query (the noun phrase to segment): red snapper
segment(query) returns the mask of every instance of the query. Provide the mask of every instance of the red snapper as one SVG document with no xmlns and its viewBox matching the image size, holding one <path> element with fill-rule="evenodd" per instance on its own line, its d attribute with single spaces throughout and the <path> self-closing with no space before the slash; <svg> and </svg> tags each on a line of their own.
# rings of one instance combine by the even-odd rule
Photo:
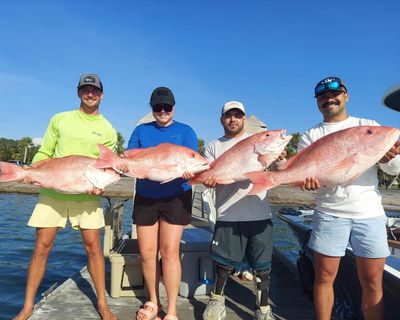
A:
<svg viewBox="0 0 400 320">
<path fill-rule="evenodd" d="M 104 189 L 108 186 L 120 180 L 121 176 L 111 169 L 105 170 L 96 168 L 97 159 L 84 156 L 73 155 L 61 158 L 48 159 L 36 162 L 30 168 L 23 168 L 16 165 L 4 162 L 0 162 L 0 182 L 17 181 L 21 183 L 37 185 L 41 187 L 53 189 L 63 193 L 73 194 L 90 193 L 94 186 L 100 189 Z"/>
<path fill-rule="evenodd" d="M 280 167 L 281 171 L 261 172 L 249 172 L 245 175 L 250 179 L 253 184 L 253 188 L 249 194 L 255 194 L 283 184 L 295 185 L 299 185 L 308 177 L 313 177 L 319 180 L 322 187 L 327 187 L 347 184 L 357 178 L 364 172 L 373 166 L 384 156 L 397 141 L 400 133 L 400 130 L 396 128 L 379 126 L 358 126 L 338 131 L 327 135 L 316 141 L 288 160 L 284 166 Z"/>
</svg>

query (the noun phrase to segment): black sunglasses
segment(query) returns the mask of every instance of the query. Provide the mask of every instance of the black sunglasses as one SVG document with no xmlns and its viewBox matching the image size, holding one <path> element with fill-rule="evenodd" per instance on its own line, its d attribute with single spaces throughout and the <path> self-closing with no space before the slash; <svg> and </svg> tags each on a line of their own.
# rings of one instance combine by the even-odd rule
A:
<svg viewBox="0 0 400 320">
<path fill-rule="evenodd" d="M 161 112 L 163 110 L 166 112 L 171 112 L 173 108 L 173 106 L 168 104 L 158 104 L 150 106 L 152 107 L 153 112 Z"/>
</svg>

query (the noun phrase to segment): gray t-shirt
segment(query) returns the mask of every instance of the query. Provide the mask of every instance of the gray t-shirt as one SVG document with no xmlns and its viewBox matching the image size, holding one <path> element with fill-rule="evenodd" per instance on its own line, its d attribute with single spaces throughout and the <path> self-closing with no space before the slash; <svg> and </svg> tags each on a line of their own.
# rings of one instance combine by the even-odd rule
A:
<svg viewBox="0 0 400 320">
<path fill-rule="evenodd" d="M 249 181 L 242 181 L 226 185 L 217 185 L 216 190 L 216 195 L 217 221 L 229 221 L 233 222 L 238 221 L 254 221 L 263 220 L 271 218 L 271 210 L 266 191 L 256 195 L 240 197 L 238 201 L 237 201 L 227 208 L 225 204 L 231 199 L 239 194 L 246 194 L 251 188 Z M 205 157 L 211 162 L 216 159 L 233 146 L 240 141 L 251 135 L 245 133 L 241 136 L 237 138 L 233 138 L 229 139 L 222 137 L 208 144 L 205 150 Z"/>
</svg>

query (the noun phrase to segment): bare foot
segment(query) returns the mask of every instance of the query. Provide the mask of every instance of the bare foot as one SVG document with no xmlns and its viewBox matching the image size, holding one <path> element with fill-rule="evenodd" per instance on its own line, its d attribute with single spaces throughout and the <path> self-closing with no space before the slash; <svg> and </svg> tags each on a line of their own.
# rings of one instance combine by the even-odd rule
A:
<svg viewBox="0 0 400 320">
<path fill-rule="evenodd" d="M 109 306 L 102 306 L 104 307 L 98 306 L 98 311 L 100 315 L 103 320 L 117 320 L 116 316 L 114 315 L 108 307 Z"/>
<path fill-rule="evenodd" d="M 24 307 L 17 316 L 12 319 L 15 320 L 24 320 L 28 319 L 31 315 L 33 311 L 33 307 L 27 308 L 29 307 Z"/>
</svg>

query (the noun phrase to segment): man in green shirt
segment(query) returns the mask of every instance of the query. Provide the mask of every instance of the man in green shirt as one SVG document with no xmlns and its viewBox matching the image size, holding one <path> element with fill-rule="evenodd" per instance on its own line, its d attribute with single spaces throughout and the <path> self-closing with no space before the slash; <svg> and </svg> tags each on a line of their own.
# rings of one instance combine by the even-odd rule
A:
<svg viewBox="0 0 400 320">
<path fill-rule="evenodd" d="M 44 275 L 48 256 L 52 248 L 59 228 L 64 228 L 68 219 L 74 229 L 80 230 L 83 242 L 88 258 L 88 268 L 96 289 L 98 311 L 103 319 L 112 320 L 117 319 L 107 306 L 105 290 L 105 272 L 104 259 L 101 248 L 100 231 L 104 224 L 104 219 L 100 195 L 104 191 L 94 187 L 91 194 L 63 194 L 50 189 L 41 189 L 36 206 L 27 225 L 36 228 L 36 241 L 28 271 L 24 307 L 14 319 L 19 320 L 28 319 L 33 310 L 36 293 Z M 81 102 L 79 110 L 70 111 L 59 113 L 53 116 L 45 133 L 41 147 L 33 159 L 33 163 L 44 159 L 57 158 L 73 155 L 81 155 L 98 158 L 99 152 L 97 144 L 101 144 L 115 150 L 117 139 L 117 133 L 110 123 L 99 113 L 99 108 L 103 95 L 103 86 L 98 76 L 94 74 L 83 74 L 80 78 L 78 85 L 78 96 Z"/>
</svg>

